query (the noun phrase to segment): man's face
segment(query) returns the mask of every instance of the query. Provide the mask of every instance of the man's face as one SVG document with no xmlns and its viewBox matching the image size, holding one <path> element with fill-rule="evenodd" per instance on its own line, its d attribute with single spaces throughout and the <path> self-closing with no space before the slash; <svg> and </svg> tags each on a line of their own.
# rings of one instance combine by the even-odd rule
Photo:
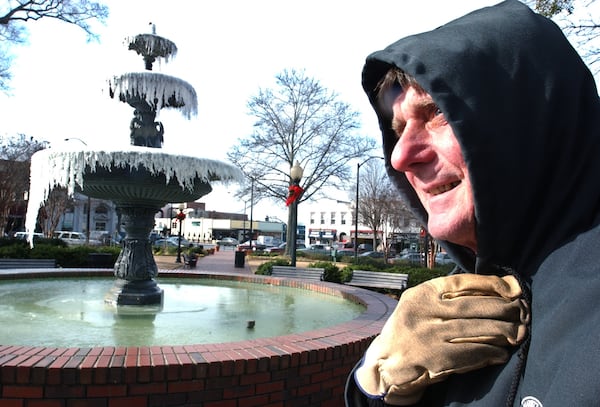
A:
<svg viewBox="0 0 600 407">
<path fill-rule="evenodd" d="M 429 94 L 417 91 L 414 87 L 409 87 L 394 100 L 393 107 L 393 121 L 392 126 L 398 137 L 397 141 L 391 156 L 391 164 L 393 168 L 404 173 L 417 194 L 429 216 L 427 229 L 434 238 L 448 241 L 471 248 L 475 253 L 477 248 L 475 226 L 473 194 L 467 168 L 463 158 L 461 149 L 451 128 Z"/>
</svg>

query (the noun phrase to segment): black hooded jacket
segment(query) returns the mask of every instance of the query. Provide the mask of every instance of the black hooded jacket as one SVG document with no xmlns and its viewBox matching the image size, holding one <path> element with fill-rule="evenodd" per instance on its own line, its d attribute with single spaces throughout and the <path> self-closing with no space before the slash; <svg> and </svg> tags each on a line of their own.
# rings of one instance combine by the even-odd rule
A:
<svg viewBox="0 0 600 407">
<path fill-rule="evenodd" d="M 424 405 L 501 407 L 514 398 L 514 406 L 533 407 L 600 406 L 600 104 L 593 76 L 556 25 L 515 0 L 510 0 L 472 13 L 432 31 L 404 38 L 368 57 L 363 72 L 363 86 L 379 118 L 388 173 L 417 216 L 426 224 L 427 214 L 405 177 L 390 166 L 390 156 L 396 140 L 389 118 L 377 100 L 376 86 L 391 66 L 396 66 L 412 75 L 439 106 L 459 141 L 473 186 L 478 254 L 449 242 L 440 242 L 466 271 L 483 274 L 498 273 L 499 268 L 513 270 L 530 290 L 532 318 L 529 349 L 517 350 L 507 364 L 451 377 L 444 383 L 430 388 Z"/>
</svg>

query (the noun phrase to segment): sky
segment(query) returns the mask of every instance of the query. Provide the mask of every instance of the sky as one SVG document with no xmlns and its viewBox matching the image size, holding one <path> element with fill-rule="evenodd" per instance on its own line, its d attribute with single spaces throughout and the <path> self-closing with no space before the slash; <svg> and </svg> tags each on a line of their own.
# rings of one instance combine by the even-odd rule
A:
<svg viewBox="0 0 600 407">
<path fill-rule="evenodd" d="M 165 151 L 227 161 L 226 154 L 238 140 L 251 134 L 254 120 L 248 115 L 247 101 L 261 89 L 274 88 L 276 75 L 286 69 L 304 70 L 306 75 L 316 79 L 360 114 L 360 134 L 379 139 L 379 132 L 375 117 L 362 90 L 360 80 L 362 67 L 366 56 L 405 36 L 429 30 L 478 8 L 495 4 L 499 1 L 475 0 L 450 1 L 446 0 L 373 0 L 369 1 L 325 0 L 290 1 L 286 0 L 169 0 L 108 0 L 110 15 L 106 25 L 94 24 L 95 31 L 100 37 L 100 42 L 88 42 L 85 33 L 78 27 L 48 19 L 27 23 L 29 38 L 28 44 L 13 47 L 12 89 L 8 95 L 0 93 L 1 135 L 9 136 L 21 133 L 49 142 L 54 149 L 81 140 L 91 147 L 129 145 L 129 124 L 134 110 L 126 104 L 109 98 L 106 81 L 112 76 L 143 70 L 144 66 L 140 57 L 124 45 L 124 38 L 151 31 L 150 22 L 155 25 L 157 34 L 174 42 L 179 51 L 169 63 L 154 66 L 154 71 L 178 77 L 193 86 L 198 96 L 198 115 L 189 121 L 175 109 L 162 109 L 159 119 L 165 126 Z M 235 186 L 213 185 L 214 192 L 202 199 L 208 210 L 244 212 L 244 203 L 233 197 Z M 255 219 L 273 215 L 284 219 L 285 203 L 274 206 L 272 202 L 256 205 Z"/>
</svg>

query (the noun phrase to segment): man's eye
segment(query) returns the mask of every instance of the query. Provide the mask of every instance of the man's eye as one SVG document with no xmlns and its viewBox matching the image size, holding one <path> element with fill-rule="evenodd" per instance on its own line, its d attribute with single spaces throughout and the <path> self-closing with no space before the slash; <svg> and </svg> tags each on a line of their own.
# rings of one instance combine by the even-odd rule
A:
<svg viewBox="0 0 600 407">
<path fill-rule="evenodd" d="M 440 108 L 436 106 L 434 110 L 434 116 L 444 115 L 443 114 L 443 113 Z"/>
</svg>

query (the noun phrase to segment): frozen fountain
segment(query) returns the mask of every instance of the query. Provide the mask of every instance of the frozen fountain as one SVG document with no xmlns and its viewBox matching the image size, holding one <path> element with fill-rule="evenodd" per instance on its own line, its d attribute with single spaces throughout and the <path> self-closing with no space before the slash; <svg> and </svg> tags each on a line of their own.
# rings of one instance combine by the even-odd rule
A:
<svg viewBox="0 0 600 407">
<path fill-rule="evenodd" d="M 159 272 L 153 256 L 149 234 L 153 227 L 155 214 L 168 202 L 187 202 L 194 201 L 211 192 L 211 181 L 242 181 L 243 174 L 232 165 L 213 160 L 182 155 L 167 154 L 161 151 L 164 138 L 164 125 L 156 118 L 161 108 L 176 108 L 188 119 L 197 113 L 197 96 L 193 87 L 181 79 L 152 71 L 153 64 L 157 59 L 167 61 L 177 53 L 175 43 L 155 34 L 154 29 L 152 34 L 142 34 L 126 39 L 127 47 L 143 57 L 146 70 L 116 76 L 109 80 L 109 95 L 134 107 L 134 115 L 130 125 L 130 149 L 45 149 L 32 156 L 30 196 L 26 228 L 29 232 L 35 229 L 38 209 L 54 186 L 67 187 L 70 194 L 78 190 L 89 197 L 113 201 L 121 214 L 126 236 L 123 241 L 122 250 L 114 266 L 115 283 L 105 301 L 115 305 L 161 305 L 163 300 L 163 291 L 154 280 Z"/>
<path fill-rule="evenodd" d="M 148 237 L 155 212 L 167 202 L 195 200 L 211 191 L 211 181 L 242 181 L 241 173 L 233 166 L 212 160 L 167 153 L 161 147 L 166 130 L 156 117 L 161 108 L 174 107 L 187 116 L 196 113 L 196 96 L 193 88 L 181 80 L 149 71 L 156 59 L 167 59 L 175 53 L 174 44 L 153 34 L 129 38 L 127 46 L 143 56 L 147 71 L 116 76 L 109 81 L 109 95 L 134 107 L 134 117 L 129 128 L 132 146 L 124 149 L 48 149 L 36 153 L 32 159 L 31 188 L 26 228 L 34 231 L 38 209 L 55 185 L 66 187 L 70 193 L 80 190 L 87 195 L 114 201 L 122 214 L 127 234 L 112 279 L 110 271 L 99 271 L 103 275 L 96 282 L 97 269 L 6 270 L 0 273 L 0 326 L 11 328 L 0 330 L 0 406 L 9 403 L 31 404 L 46 399 L 59 405 L 88 404 L 192 405 L 277 403 L 318 406 L 343 405 L 345 378 L 394 309 L 397 302 L 388 296 L 351 286 L 239 273 L 223 273 L 207 270 L 183 270 L 158 276 Z M 334 305 L 350 305 L 352 316 L 347 309 L 316 326 L 314 322 L 332 310 Z M 230 328 L 217 338 L 216 328 Z M 307 317 L 309 325 L 300 324 L 299 316 Z M 246 325 L 251 319 L 257 324 L 250 330 Z M 296 299 L 297 293 L 310 294 L 304 299 Z M 109 290 L 108 305 L 101 298 Z M 309 376 L 310 382 L 297 379 Z M 33 332 L 34 325 L 42 330 Z"/>
</svg>

